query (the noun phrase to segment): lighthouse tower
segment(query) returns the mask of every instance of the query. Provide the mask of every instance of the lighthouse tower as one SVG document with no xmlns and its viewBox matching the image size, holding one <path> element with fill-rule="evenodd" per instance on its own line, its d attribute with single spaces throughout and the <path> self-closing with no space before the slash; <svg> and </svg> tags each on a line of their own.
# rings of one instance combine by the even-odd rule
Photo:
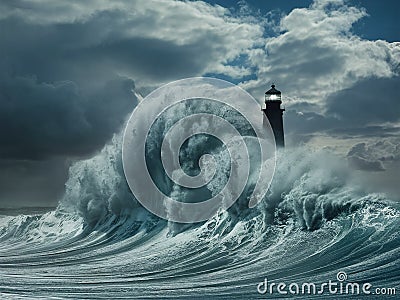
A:
<svg viewBox="0 0 400 300">
<path fill-rule="evenodd" d="M 276 146 L 279 148 L 284 148 L 284 141 L 283 118 L 283 111 L 286 110 L 281 108 L 281 92 L 275 88 L 274 83 L 269 90 L 265 94 L 265 106 L 262 110 L 265 114 L 272 128 L 274 134 Z"/>
</svg>

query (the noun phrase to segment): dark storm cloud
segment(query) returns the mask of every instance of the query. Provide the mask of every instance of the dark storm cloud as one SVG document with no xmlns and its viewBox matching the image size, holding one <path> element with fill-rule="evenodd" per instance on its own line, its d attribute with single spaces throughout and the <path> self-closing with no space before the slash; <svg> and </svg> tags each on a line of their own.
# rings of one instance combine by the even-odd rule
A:
<svg viewBox="0 0 400 300">
<path fill-rule="evenodd" d="M 19 74 L 34 74 L 41 80 L 48 82 L 73 78 L 84 84 L 93 80 L 106 78 L 115 72 L 136 75 L 154 80 L 167 80 L 181 76 L 185 76 L 203 71 L 207 57 L 210 53 L 198 50 L 206 48 L 212 49 L 213 40 L 200 39 L 191 44 L 185 45 L 179 45 L 173 42 L 149 37 L 123 37 L 116 27 L 107 31 L 108 25 L 114 20 L 125 16 L 120 12 L 102 12 L 92 17 L 87 22 L 81 23 L 55 24 L 46 25 L 38 24 L 27 24 L 22 20 L 14 18 L 0 21 L 0 26 L 9 30 L 1 35 L 0 44 L 7 58 L 1 63 L 8 71 Z"/>
<path fill-rule="evenodd" d="M 290 130 L 297 134 L 298 133 L 302 134 L 319 132 L 327 130 L 331 128 L 336 124 L 336 120 L 327 117 L 321 114 L 313 112 L 300 112 L 290 109 L 285 114 L 285 126 Z"/>
<path fill-rule="evenodd" d="M 233 76 L 242 70 L 231 66 L 225 67 L 226 62 L 234 59 L 252 46 L 262 34 L 260 25 L 243 23 L 232 17 L 226 18 L 227 10 L 201 2 L 174 2 L 162 1 L 155 4 L 148 1 L 105 2 L 91 1 L 18 1 L 0 1 L 0 180 L 0 205 L 6 206 L 11 201 L 32 205 L 57 201 L 54 196 L 61 192 L 70 159 L 86 157 L 102 147 L 121 126 L 136 104 L 135 89 L 138 81 L 142 91 L 168 81 L 209 72 L 227 72 Z"/>
<path fill-rule="evenodd" d="M 397 76 L 392 78 L 379 78 L 371 77 L 363 80 L 353 85 L 352 87 L 344 89 L 332 94 L 327 98 L 325 112 L 321 113 L 314 112 L 309 110 L 316 110 L 316 106 L 302 102 L 296 103 L 290 106 L 285 115 L 286 125 L 289 131 L 298 134 L 304 134 L 327 133 L 331 136 L 342 138 L 372 138 L 370 137 L 381 138 L 399 136 L 400 130 L 396 123 L 400 121 L 400 97 L 398 91 L 400 84 L 400 77 Z"/>
<path fill-rule="evenodd" d="M 227 11 L 220 7 L 212 7 L 205 3 L 161 2 L 156 8 L 147 1 L 110 3 L 82 2 L 73 3 L 69 1 L 49 2 L 44 6 L 31 1 L 1 2 L 0 28 L 5 29 L 0 31 L 0 80 L 1 87 L 0 102 L 2 127 L 0 153 L 3 157 L 24 158 L 45 158 L 49 155 L 81 155 L 89 153 L 106 142 L 132 110 L 135 104 L 133 77 L 143 82 L 159 83 L 188 76 L 199 75 L 213 67 L 221 69 L 221 63 L 236 56 L 254 43 L 252 36 L 257 37 L 262 33 L 258 25 L 239 24 L 235 19 L 228 20 L 223 17 Z"/>
<path fill-rule="evenodd" d="M 307 102 L 299 100 L 298 101 L 294 101 L 286 103 L 289 110 L 292 110 L 302 112 L 316 111 L 321 110 L 321 107 L 318 105 L 314 103 Z"/>
<path fill-rule="evenodd" d="M 68 169 L 69 165 L 64 158 L 53 158 L 51 159 L 31 161 L 33 160 L 0 160 L 0 207 L 11 207 L 9 208 L 24 206 L 38 206 L 52 207 L 56 206 L 57 200 L 63 193 L 64 189 L 64 185 L 68 175 Z"/>
<path fill-rule="evenodd" d="M 110 62 L 113 56 L 109 53 L 99 54 L 91 43 L 98 38 L 100 27 L 95 30 L 96 24 L 85 23 L 59 24 L 28 24 L 24 19 L 13 16 L 0 21 L 0 27 L 8 29 L 0 31 L 0 45 L 2 53 L 0 76 L 0 125 L 2 129 L 0 135 L 1 140 L 0 151 L 2 158 L 13 158 L 24 159 L 28 158 L 43 159 L 52 155 L 85 155 L 103 145 L 122 124 L 126 116 L 135 107 L 134 84 L 131 79 L 118 75 Z M 130 56 L 121 57 L 116 54 L 117 60 L 127 61 Z"/>
<path fill-rule="evenodd" d="M 376 78 L 372 77 L 359 82 L 350 88 L 339 91 L 329 96 L 327 100 L 327 115 L 337 115 L 339 119 L 351 126 L 356 126 L 368 124 L 372 124 L 376 122 L 395 122 L 400 121 L 400 95 L 399 91 L 400 83 L 400 76 L 390 78 Z"/>
<path fill-rule="evenodd" d="M 44 158 L 48 155 L 79 155 L 86 154 L 101 146 L 121 124 L 127 114 L 133 109 L 136 100 L 132 92 L 134 88 L 134 82 L 116 73 L 140 74 L 163 80 L 178 76 L 184 76 L 201 71 L 204 66 L 202 62 L 206 52 L 201 52 L 193 55 L 199 47 L 213 42 L 198 40 L 195 44 L 180 46 L 169 41 L 141 37 L 127 38 L 121 37 L 121 28 L 107 26 L 124 17 L 122 11 L 104 11 L 94 15 L 84 22 L 53 24 L 30 24 L 21 18 L 11 17 L 0 21 L 0 28 L 8 28 L 0 32 L 0 46 L 2 50 L 0 77 L 1 92 L 0 97 L 0 122 L 2 127 L 0 153 L 3 158 Z"/>
<path fill-rule="evenodd" d="M 103 146 L 115 132 L 121 127 L 127 114 L 134 108 L 135 98 L 131 91 L 134 87 L 132 80 L 124 78 L 115 78 L 104 83 L 96 90 L 89 91 L 81 90 L 75 83 L 68 81 L 53 83 L 41 83 L 34 77 L 7 77 L 3 75 L 0 80 L 0 206 L 6 207 L 21 206 L 55 206 L 58 198 L 62 193 L 68 172 L 70 157 L 84 157 Z"/>
<path fill-rule="evenodd" d="M 84 157 L 102 147 L 121 126 L 138 101 L 133 92 L 135 87 L 133 80 L 117 74 L 112 69 L 107 73 L 107 66 L 100 64 L 102 68 L 96 67 L 96 60 L 100 61 L 98 56 L 92 56 L 86 64 L 82 56 L 74 55 L 91 34 L 81 28 L 72 29 L 67 26 L 27 24 L 24 20 L 16 18 L 0 20 L 0 47 L 1 51 L 0 68 L 0 183 L 0 206 L 50 206 L 55 205 L 64 188 L 64 184 L 68 171 L 70 157 Z"/>
<path fill-rule="evenodd" d="M 378 139 L 383 138 L 396 137 L 400 135 L 400 128 L 388 125 L 383 124 L 381 125 L 366 126 L 358 127 L 349 127 L 333 128 L 327 131 L 331 136 L 345 139 L 358 138 L 376 138 Z"/>
<path fill-rule="evenodd" d="M 196 53 L 200 45 L 196 44 L 190 45 L 179 46 L 171 42 L 145 38 L 133 38 L 135 39 L 117 41 L 107 44 L 85 49 L 75 53 L 73 51 L 70 55 L 71 58 L 80 61 L 85 64 L 95 64 L 99 61 L 108 62 L 118 67 L 119 71 L 132 72 L 146 74 L 151 74 L 152 80 L 162 80 L 190 76 L 190 75 L 203 72 L 205 67 L 202 62 L 206 59 L 207 53 Z M 208 44 L 211 41 L 203 41 Z"/>
<path fill-rule="evenodd" d="M 117 79 L 107 82 L 94 93 L 88 93 L 84 91 L 80 91 L 78 86 L 72 82 L 60 82 L 51 84 L 38 82 L 35 77 L 17 77 L 3 76 L 0 81 L 0 125 L 1 129 L 0 136 L 1 143 L 0 154 L 2 158 L 29 159 L 41 159 L 55 155 L 84 155 L 89 153 L 105 143 L 122 124 L 127 113 L 133 109 L 135 98 L 132 94 L 133 82 L 128 79 Z"/>
</svg>

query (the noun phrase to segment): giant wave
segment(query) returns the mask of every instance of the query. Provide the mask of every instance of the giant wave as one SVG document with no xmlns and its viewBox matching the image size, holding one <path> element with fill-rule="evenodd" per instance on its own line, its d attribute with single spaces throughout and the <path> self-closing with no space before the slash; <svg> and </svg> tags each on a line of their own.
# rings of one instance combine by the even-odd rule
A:
<svg viewBox="0 0 400 300">
<path fill-rule="evenodd" d="M 40 298 L 56 297 L 67 298 L 150 298 L 203 298 L 248 299 L 266 297 L 257 293 L 257 284 L 263 280 L 317 283 L 335 279 L 338 271 L 344 271 L 353 282 L 369 282 L 375 286 L 400 288 L 400 236 L 398 231 L 400 223 L 400 212 L 398 204 L 380 194 L 366 194 L 362 185 L 355 184 L 356 175 L 341 158 L 325 151 L 311 151 L 304 147 L 283 150 L 278 153 L 275 175 L 268 192 L 255 208 L 247 208 L 247 192 L 227 211 L 222 210 L 206 222 L 188 225 L 168 222 L 153 215 L 143 208 L 130 191 L 124 175 L 121 156 L 122 134 L 117 134 L 103 150 L 92 158 L 75 163 L 71 168 L 65 194 L 55 211 L 37 215 L 0 216 L 0 293 L 1 297 Z M 206 187 L 211 194 L 227 181 L 223 146 L 203 136 L 195 136 L 186 144 L 182 164 L 197 169 L 198 165 L 192 163 L 202 152 L 211 150 L 219 159 L 221 168 L 214 182 Z M 190 197 L 171 187 L 167 192 L 179 197 Z M 254 183 L 251 176 L 247 188 L 249 192 Z"/>
</svg>

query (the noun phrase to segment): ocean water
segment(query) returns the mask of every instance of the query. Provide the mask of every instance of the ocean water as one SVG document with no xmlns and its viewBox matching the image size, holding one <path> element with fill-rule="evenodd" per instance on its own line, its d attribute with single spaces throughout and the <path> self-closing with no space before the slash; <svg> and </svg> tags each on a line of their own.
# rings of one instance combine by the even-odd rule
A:
<svg viewBox="0 0 400 300">
<path fill-rule="evenodd" d="M 270 291 L 271 283 L 299 284 L 314 283 L 318 290 L 323 282 L 371 284 L 370 293 L 376 294 L 376 288 L 394 288 L 398 295 L 400 291 L 400 206 L 381 194 L 367 194 L 357 180 L 358 173 L 349 169 L 346 162 L 332 154 L 322 151 L 311 151 L 305 148 L 287 149 L 278 153 L 275 175 L 268 192 L 255 208 L 247 208 L 246 200 L 253 184 L 251 180 L 241 197 L 228 211 L 220 211 L 208 221 L 196 224 L 179 224 L 160 219 L 142 208 L 130 191 L 124 176 L 121 158 L 121 135 L 116 135 L 108 145 L 91 159 L 78 162 L 71 167 L 65 195 L 56 209 L 48 212 L 21 211 L 17 214 L 0 210 L 0 298 L 21 299 L 75 298 L 80 299 L 259 299 L 300 297 L 307 298 L 337 299 L 346 296 L 341 292 L 329 293 L 326 286 L 323 295 L 286 290 L 287 294 L 278 293 L 276 287 Z M 217 172 L 216 181 L 206 189 L 211 194 L 227 181 L 223 146 L 203 136 L 197 136 L 184 145 L 183 165 L 189 168 L 189 162 L 205 149 L 212 150 L 218 156 L 222 170 Z M 164 182 L 164 189 L 178 197 L 191 198 L 192 194 L 181 194 Z M 377 295 L 353 294 L 349 298 L 377 299 Z M 157 164 L 154 164 L 154 177 L 162 183 L 164 175 L 157 175 Z M 267 291 L 262 284 L 266 279 L 269 284 Z M 339 280 L 338 272 L 347 278 Z M 381 296 L 392 299 L 397 296 Z"/>
</svg>

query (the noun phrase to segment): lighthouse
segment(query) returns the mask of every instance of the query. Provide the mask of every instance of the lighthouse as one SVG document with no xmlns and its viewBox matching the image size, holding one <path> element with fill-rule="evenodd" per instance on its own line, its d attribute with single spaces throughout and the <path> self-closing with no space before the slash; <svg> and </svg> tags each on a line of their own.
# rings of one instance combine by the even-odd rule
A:
<svg viewBox="0 0 400 300">
<path fill-rule="evenodd" d="M 266 116 L 272 128 L 277 148 L 284 148 L 284 140 L 283 119 L 283 112 L 286 109 L 282 109 L 281 106 L 282 101 L 281 100 L 282 96 L 280 91 L 276 89 L 274 83 L 269 90 L 265 92 L 265 106 L 262 110 Z"/>
</svg>

